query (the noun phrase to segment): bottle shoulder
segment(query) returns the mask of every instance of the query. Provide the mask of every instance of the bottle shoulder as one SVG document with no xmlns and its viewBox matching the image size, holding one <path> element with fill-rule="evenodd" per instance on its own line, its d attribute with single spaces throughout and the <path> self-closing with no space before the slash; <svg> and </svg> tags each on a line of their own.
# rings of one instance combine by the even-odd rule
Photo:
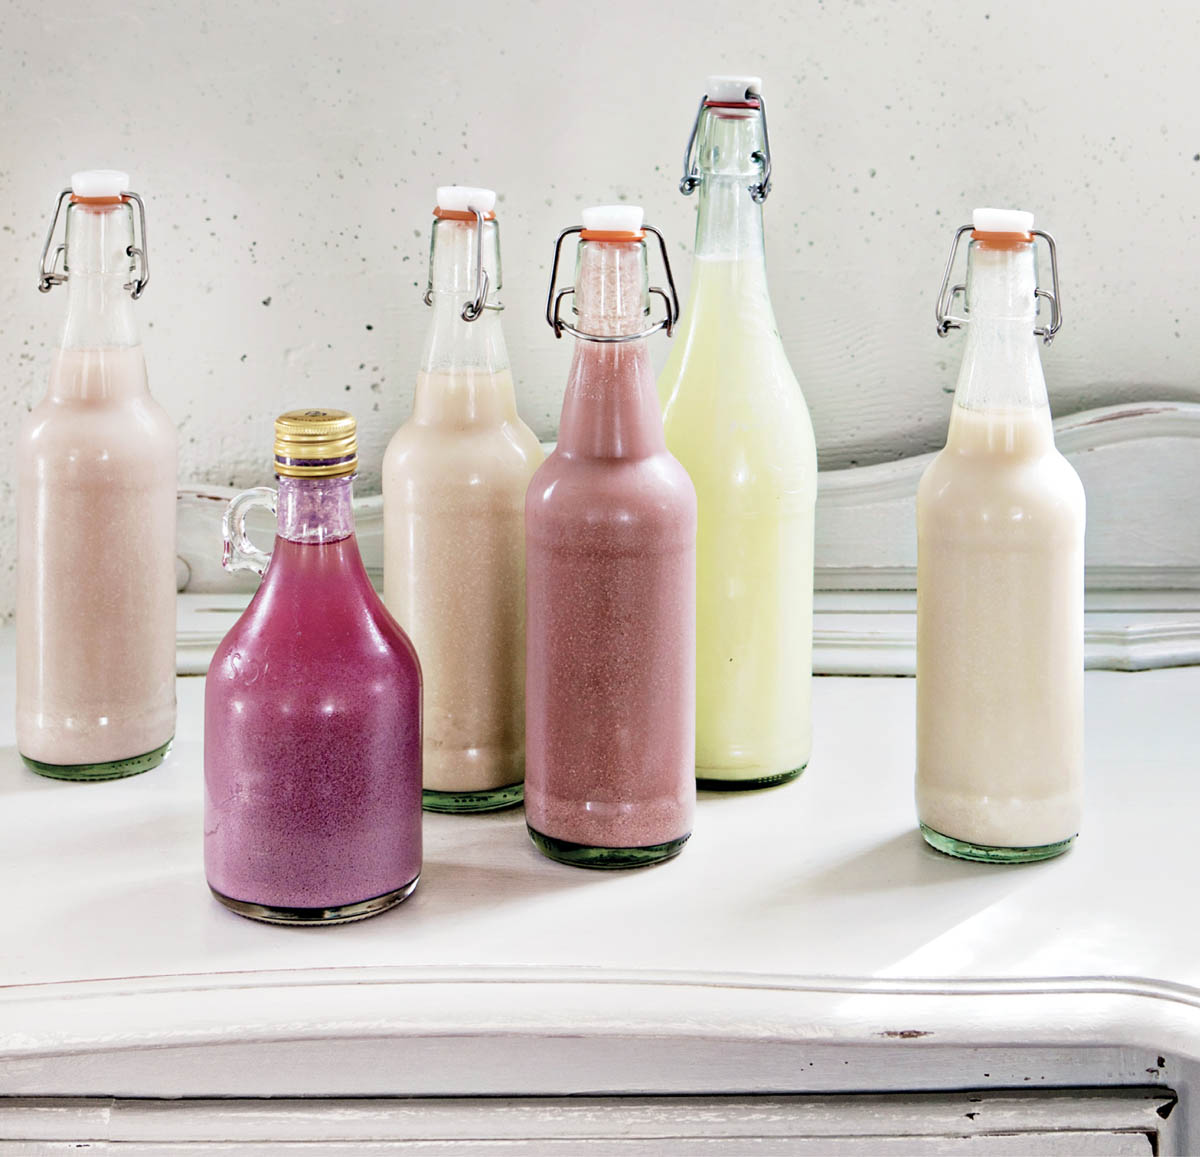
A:
<svg viewBox="0 0 1200 1157">
<path fill-rule="evenodd" d="M 383 485 L 385 496 L 391 490 L 414 485 L 425 490 L 471 488 L 482 489 L 524 487 L 545 457 L 540 443 L 533 431 L 518 418 L 489 426 L 452 427 L 420 423 L 411 418 L 396 430 L 389 442 L 383 459 Z"/>
<path fill-rule="evenodd" d="M 691 467 L 694 458 L 716 455 L 728 460 L 750 456 L 785 463 L 799 454 L 815 465 L 816 449 L 811 417 L 804 395 L 769 313 L 750 324 L 730 311 L 696 311 L 680 325 L 667 363 L 657 381 L 668 444 Z"/>
<path fill-rule="evenodd" d="M 299 676 L 305 685 L 318 686 L 323 671 L 330 678 L 344 678 L 348 672 L 408 680 L 419 675 L 420 665 L 414 645 L 360 570 L 347 565 L 341 574 L 327 573 L 318 584 L 309 576 L 296 576 L 284 568 L 269 568 L 256 594 L 218 646 L 210 668 L 210 680 L 271 684 L 294 682 Z"/>
<path fill-rule="evenodd" d="M 26 461 L 55 459 L 80 467 L 89 464 L 141 463 L 174 470 L 178 452 L 178 436 L 174 425 L 164 409 L 147 394 L 139 397 L 95 402 L 44 397 L 23 419 L 18 444 L 19 457 Z"/>
<path fill-rule="evenodd" d="M 1052 445 L 1033 455 L 1001 455 L 963 454 L 950 445 L 937 453 L 926 467 L 917 488 L 918 521 L 936 519 L 944 523 L 970 523 L 1006 528 L 1006 532 L 1033 530 L 1049 523 L 1082 528 L 1087 507 L 1083 484 L 1069 461 Z"/>
<path fill-rule="evenodd" d="M 527 492 L 525 504 L 527 528 L 532 532 L 544 523 L 575 523 L 579 528 L 616 529 L 631 533 L 637 528 L 670 531 L 672 539 L 681 533 L 694 533 L 697 503 L 696 492 L 689 475 L 678 460 L 666 451 L 636 459 L 585 458 L 554 452 L 534 475 Z"/>
</svg>

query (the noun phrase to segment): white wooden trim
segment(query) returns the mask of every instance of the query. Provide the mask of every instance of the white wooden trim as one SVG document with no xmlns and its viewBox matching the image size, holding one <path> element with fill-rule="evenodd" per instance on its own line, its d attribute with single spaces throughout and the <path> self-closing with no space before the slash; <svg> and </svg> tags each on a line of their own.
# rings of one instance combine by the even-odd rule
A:
<svg viewBox="0 0 1200 1157">
<path fill-rule="evenodd" d="M 453 1153 L 547 1153 L 570 1143 L 588 1153 L 626 1151 L 647 1153 L 736 1152 L 736 1143 L 755 1142 L 755 1152 L 828 1152 L 810 1143 L 853 1143 L 848 1152 L 879 1153 L 879 1145 L 907 1140 L 909 1152 L 961 1152 L 966 1139 L 1022 1138 L 1042 1152 L 1147 1153 L 1164 1151 L 1176 1098 L 1158 1089 L 1060 1089 L 1002 1092 L 824 1096 L 533 1098 L 189 1099 L 176 1101 L 120 1098 L 0 1098 L 0 1141 L 104 1141 L 126 1145 L 238 1143 L 255 1147 L 304 1141 L 339 1144 L 401 1142 L 405 1151 L 450 1147 Z M 1075 1147 L 1054 1144 L 1065 1134 L 1074 1136 Z"/>
<path fill-rule="evenodd" d="M 1144 591 L 1125 592 L 1089 591 L 1085 621 L 1085 666 L 1132 671 L 1200 663 L 1200 591 Z M 860 590 L 815 592 L 813 665 L 817 675 L 912 675 L 915 670 L 915 595 L 912 591 Z M 205 674 L 215 648 L 246 605 L 248 593 L 181 594 L 178 606 L 177 669 L 180 674 Z"/>
<path fill-rule="evenodd" d="M 1093 589 L 1200 589 L 1200 403 L 1154 402 L 1105 407 L 1059 419 L 1055 424 L 1056 441 L 1082 477 L 1088 497 L 1087 584 Z M 915 582 L 915 493 L 921 475 L 932 456 L 924 455 L 894 462 L 820 473 L 816 533 L 816 581 L 819 589 L 913 589 Z M 253 577 L 228 575 L 221 570 L 220 521 L 225 504 L 236 491 L 228 488 L 199 486 L 179 491 L 179 549 L 184 588 L 190 592 L 224 592 L 253 589 Z M 382 569 L 382 498 L 376 494 L 356 500 L 357 533 L 368 570 L 377 580 Z"/>
</svg>

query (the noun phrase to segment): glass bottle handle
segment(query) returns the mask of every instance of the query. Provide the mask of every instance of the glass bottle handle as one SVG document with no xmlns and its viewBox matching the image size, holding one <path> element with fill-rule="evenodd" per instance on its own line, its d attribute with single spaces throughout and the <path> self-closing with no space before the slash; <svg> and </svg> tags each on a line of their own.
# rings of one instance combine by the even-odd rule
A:
<svg viewBox="0 0 1200 1157">
<path fill-rule="evenodd" d="M 277 491 L 267 487 L 256 487 L 240 493 L 229 503 L 222 520 L 222 531 L 224 543 L 222 565 L 228 571 L 250 570 L 262 577 L 272 556 L 258 549 L 247 536 L 246 521 L 251 511 L 256 508 L 269 509 L 274 515 L 277 510 Z"/>
</svg>

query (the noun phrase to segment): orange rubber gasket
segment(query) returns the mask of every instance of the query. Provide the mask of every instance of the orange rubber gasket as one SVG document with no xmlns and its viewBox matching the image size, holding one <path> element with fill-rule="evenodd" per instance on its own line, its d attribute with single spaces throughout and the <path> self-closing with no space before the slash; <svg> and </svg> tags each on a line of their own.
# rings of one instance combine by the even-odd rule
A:
<svg viewBox="0 0 1200 1157">
<path fill-rule="evenodd" d="M 468 211 L 446 210 L 436 206 L 433 212 L 433 216 L 441 220 L 476 221 L 476 215 L 472 212 Z M 483 214 L 484 221 L 494 221 L 496 217 L 494 210 Z"/>
<path fill-rule="evenodd" d="M 974 230 L 971 234 L 971 240 L 980 242 L 985 248 L 1002 250 L 1009 249 L 1016 249 L 1023 245 L 1031 243 L 1033 239 L 1031 234 L 1016 232 L 990 232 Z"/>
<path fill-rule="evenodd" d="M 70 199 L 71 203 L 76 203 L 86 205 L 113 205 L 117 204 L 128 203 L 128 198 L 122 196 L 100 197 L 85 197 L 73 194 Z"/>
<path fill-rule="evenodd" d="M 612 242 L 632 242 L 643 241 L 645 237 L 644 231 L 617 231 L 589 230 L 585 229 L 580 232 L 580 240 L 585 241 Z"/>
<path fill-rule="evenodd" d="M 759 101 L 727 102 L 722 102 L 706 100 L 704 108 L 752 109 L 759 109 L 761 106 Z"/>
</svg>

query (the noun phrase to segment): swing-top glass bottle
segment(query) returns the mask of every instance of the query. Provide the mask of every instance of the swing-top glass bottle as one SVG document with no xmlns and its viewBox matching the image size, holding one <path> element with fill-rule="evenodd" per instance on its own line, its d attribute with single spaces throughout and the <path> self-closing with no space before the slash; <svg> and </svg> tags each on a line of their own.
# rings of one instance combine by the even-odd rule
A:
<svg viewBox="0 0 1200 1157">
<path fill-rule="evenodd" d="M 66 283 L 67 313 L 47 392 L 23 422 L 17 453 L 18 495 L 17 663 L 16 722 L 18 748 L 27 766 L 48 777 L 79 780 L 114 779 L 142 772 L 162 763 L 175 728 L 175 517 L 177 478 L 176 432 L 167 415 L 150 394 L 134 308 L 149 279 L 143 203 L 122 172 L 103 170 L 76 173 L 60 197 L 45 245 L 39 279 L 43 292 Z M 54 244 L 58 221 L 65 216 L 65 242 Z"/>
<path fill-rule="evenodd" d="M 1083 767 L 1083 623 L 1085 499 L 1079 476 L 1056 448 L 1037 338 L 1050 342 L 1061 324 L 1055 245 L 1050 235 L 1033 229 L 1033 214 L 1015 210 L 980 209 L 957 233 L 938 302 L 938 333 L 965 326 L 967 341 L 953 403 L 946 446 L 926 468 L 917 494 L 917 807 L 924 837 L 934 848 L 965 859 L 1014 863 L 1049 858 L 1067 849 L 1080 827 Z M 1035 238 L 1044 241 L 1051 257 L 1052 291 L 1038 288 Z M 966 285 L 950 286 L 957 247 L 970 235 Z M 951 307 L 959 291 L 965 291 L 966 316 L 953 317 Z M 1047 303 L 1049 318 L 1038 326 L 1038 301 Z"/>
<path fill-rule="evenodd" d="M 771 189 L 771 163 L 761 82 L 755 77 L 709 77 L 686 154 L 682 192 L 699 192 L 691 293 L 658 386 L 668 448 L 687 469 L 695 485 L 698 505 L 697 576 L 697 704 L 696 771 L 701 787 L 723 789 L 767 787 L 795 779 L 809 762 L 812 738 L 811 677 L 814 526 L 817 473 L 815 440 L 805 400 L 784 351 L 768 292 L 763 235 L 763 206 Z"/>
</svg>

